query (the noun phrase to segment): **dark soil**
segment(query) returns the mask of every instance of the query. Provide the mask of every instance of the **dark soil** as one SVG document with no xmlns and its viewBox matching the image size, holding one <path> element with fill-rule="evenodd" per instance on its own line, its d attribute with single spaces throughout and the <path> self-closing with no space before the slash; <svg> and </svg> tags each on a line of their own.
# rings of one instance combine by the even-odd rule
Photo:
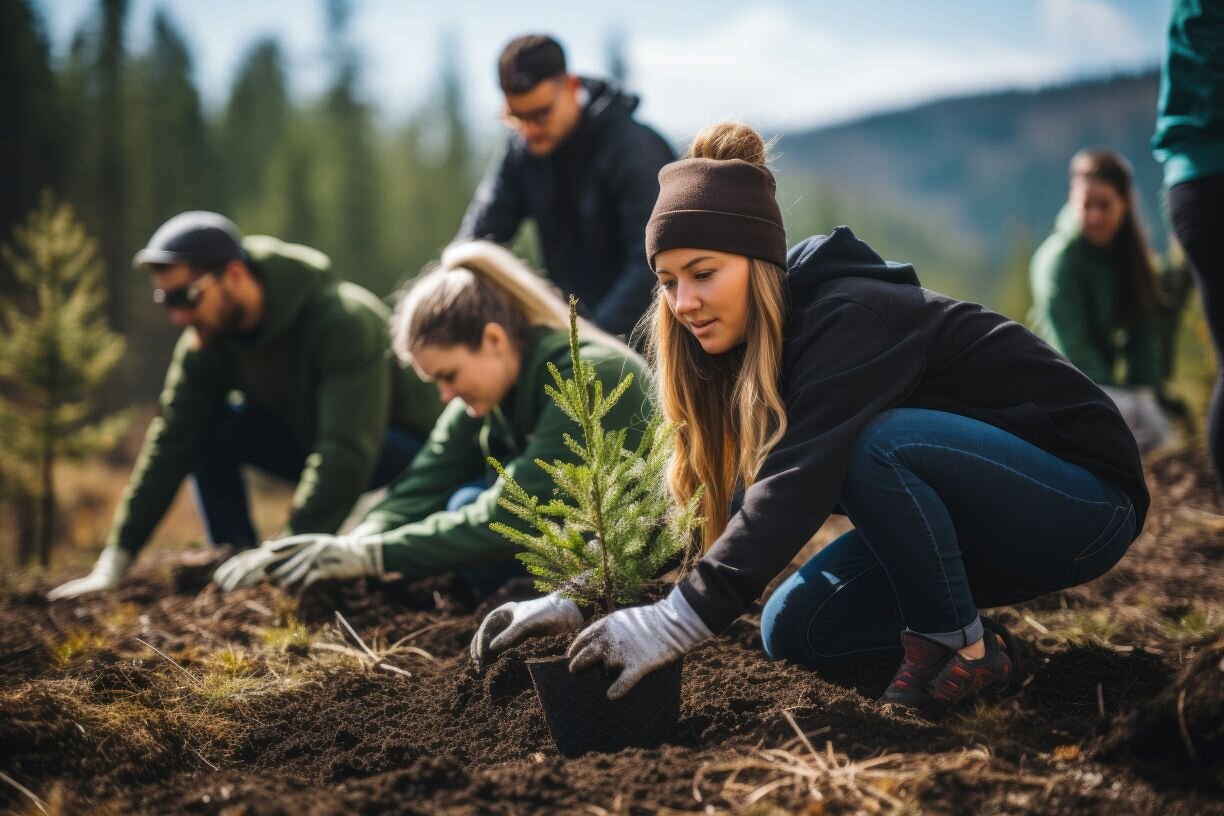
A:
<svg viewBox="0 0 1224 816">
<path fill-rule="evenodd" d="M 1224 814 L 1224 642 L 1217 642 L 1224 586 L 1224 526 L 1201 458 L 1180 455 L 1149 463 L 1157 505 L 1147 531 L 1120 566 L 1097 582 L 1030 605 L 996 613 L 1024 642 L 1029 672 L 1020 694 L 934 723 L 873 702 L 894 667 L 870 667 L 832 683 L 798 666 L 767 661 L 751 614 L 685 659 L 681 718 L 659 747 L 562 760 L 553 746 L 524 661 L 563 650 L 566 637 L 529 641 L 477 674 L 467 663 L 467 646 L 485 611 L 530 589 L 520 582 L 480 602 L 449 580 L 367 582 L 320 587 L 298 602 L 266 587 L 223 595 L 207 584 L 208 566 L 182 566 L 174 555 L 148 561 L 112 597 L 54 604 L 41 600 L 51 580 L 31 580 L 28 591 L 0 593 L 0 770 L 64 812 L 265 814 L 414 813 L 478 814 L 706 812 L 743 809 L 746 778 L 766 782 L 781 774 L 748 770 L 735 779 L 718 769 L 795 739 L 786 711 L 819 751 L 835 751 L 842 763 L 893 754 L 909 769 L 875 786 L 916 812 L 938 814 Z M 375 649 L 403 638 L 435 659 L 400 650 L 384 659 L 412 676 L 375 668 L 311 644 L 342 642 L 330 630 L 336 611 Z M 862 804 L 854 794 L 816 780 L 824 798 L 815 804 L 803 785 L 781 785 L 767 798 L 778 810 L 747 809 L 742 812 L 854 813 Z M 0 810 L 38 812 L 25 796 L 0 780 Z M 240 680 L 233 690 L 209 691 L 208 683 L 224 670 Z M 279 641 L 268 632 L 291 632 L 295 617 L 308 629 Z M 967 750 L 979 759 L 948 769 Z M 245 654 L 218 670 L 223 655 Z"/>
</svg>

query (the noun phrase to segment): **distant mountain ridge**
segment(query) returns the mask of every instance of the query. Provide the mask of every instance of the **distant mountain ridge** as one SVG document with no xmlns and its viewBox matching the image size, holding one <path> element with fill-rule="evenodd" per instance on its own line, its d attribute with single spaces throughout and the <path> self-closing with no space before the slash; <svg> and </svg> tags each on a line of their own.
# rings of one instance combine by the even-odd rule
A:
<svg viewBox="0 0 1224 816">
<path fill-rule="evenodd" d="M 1106 146 L 1123 154 L 1133 163 L 1143 214 L 1156 245 L 1163 247 L 1164 224 L 1159 218 L 1160 171 L 1147 146 L 1154 127 L 1159 75 L 1155 70 L 1034 90 L 999 92 L 947 99 L 809 132 L 781 134 L 777 167 L 781 189 L 795 192 L 812 183 L 848 200 L 873 201 L 895 214 L 909 212 L 959 245 L 981 253 L 995 267 L 1018 246 L 1038 243 L 1049 231 L 1066 195 L 1066 167 L 1073 152 L 1086 146 Z"/>
</svg>

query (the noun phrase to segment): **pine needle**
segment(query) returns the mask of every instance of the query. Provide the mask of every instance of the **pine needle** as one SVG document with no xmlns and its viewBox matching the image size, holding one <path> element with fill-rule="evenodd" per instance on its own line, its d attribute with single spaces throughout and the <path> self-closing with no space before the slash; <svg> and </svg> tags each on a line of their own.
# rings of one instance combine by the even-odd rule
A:
<svg viewBox="0 0 1224 816">
<path fill-rule="evenodd" d="M 204 684 L 186 669 L 163 652 L 140 638 L 135 638 L 136 641 L 147 647 L 169 662 L 188 678 L 196 687 L 203 688 Z"/>
</svg>

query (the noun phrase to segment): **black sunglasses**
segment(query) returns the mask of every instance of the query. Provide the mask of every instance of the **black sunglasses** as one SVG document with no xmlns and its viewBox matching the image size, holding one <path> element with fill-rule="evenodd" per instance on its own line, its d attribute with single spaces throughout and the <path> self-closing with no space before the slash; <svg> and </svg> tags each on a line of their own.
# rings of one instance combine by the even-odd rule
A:
<svg viewBox="0 0 1224 816">
<path fill-rule="evenodd" d="M 200 300 L 204 291 L 209 288 L 203 284 L 207 279 L 215 279 L 215 273 L 210 272 L 203 275 L 187 285 L 170 290 L 154 289 L 153 294 L 154 302 L 163 306 L 167 309 L 194 309 Z"/>
</svg>

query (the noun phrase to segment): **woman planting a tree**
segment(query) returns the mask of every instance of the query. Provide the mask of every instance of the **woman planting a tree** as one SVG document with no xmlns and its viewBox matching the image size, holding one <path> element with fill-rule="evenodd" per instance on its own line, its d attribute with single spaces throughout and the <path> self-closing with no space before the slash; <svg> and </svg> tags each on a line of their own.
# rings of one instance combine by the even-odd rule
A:
<svg viewBox="0 0 1224 816">
<path fill-rule="evenodd" d="M 233 558 L 220 567 L 213 579 L 227 590 L 271 579 L 291 587 L 305 587 L 320 579 L 348 579 L 397 571 L 413 577 L 461 570 L 484 592 L 505 575 L 517 548 L 488 528 L 491 522 L 514 523 L 513 515 L 497 505 L 505 483 L 489 468 L 488 457 L 496 457 L 523 488 L 539 495 L 550 491 L 552 482 L 535 464 L 536 459 L 571 461 L 575 458 L 562 441 L 572 422 L 543 391 L 549 362 L 568 375 L 571 361 L 566 306 L 543 281 L 504 248 L 487 242 L 472 242 L 447 248 L 438 267 L 418 279 L 402 298 L 391 320 L 393 349 L 403 362 L 412 364 L 422 377 L 434 380 L 447 405 L 422 450 L 381 501 L 348 536 L 302 535 L 271 542 Z M 594 363 L 594 375 L 609 392 L 627 373 L 635 373 L 634 384 L 607 416 L 609 425 L 627 429 L 625 445 L 636 446 L 652 409 L 642 360 L 629 347 L 582 321 L 578 330 L 583 358 Z M 468 569 L 501 561 L 500 565 L 482 570 Z"/>
<path fill-rule="evenodd" d="M 657 604 L 617 610 L 581 632 L 570 648 L 573 672 L 599 662 L 621 671 L 608 696 L 619 697 L 650 671 L 668 664 L 727 626 L 750 605 L 837 508 L 856 526 L 818 553 L 774 591 L 761 620 L 767 654 L 824 670 L 873 657 L 896 659 L 901 665 L 881 700 L 923 707 L 956 704 L 1012 677 L 1006 639 L 985 627 L 977 609 L 1015 603 L 1096 578 L 1117 563 L 1141 528 L 1149 503 L 1135 441 L 1114 406 L 1095 384 L 1023 327 L 983 308 L 922 289 L 912 265 L 884 261 L 845 226 L 801 242 L 787 253 L 783 225 L 760 135 L 744 125 L 720 124 L 698 135 L 689 157 L 660 172 L 661 192 L 646 232 L 647 256 L 660 284 L 647 328 L 662 412 L 677 428 L 667 485 L 681 507 L 704 485 L 700 558 L 670 594 Z M 474 656 L 484 659 L 531 634 L 565 630 L 580 615 L 571 602 L 551 597 L 493 610 L 473 643 Z"/>
<path fill-rule="evenodd" d="M 1175 325 L 1176 314 L 1169 309 L 1159 283 L 1141 221 L 1130 165 L 1121 155 L 1100 148 L 1080 151 L 1071 159 L 1069 200 L 1058 216 L 1055 232 L 1038 249 L 1031 264 L 1031 283 L 1034 303 L 1030 321 L 1035 332 L 1101 387 L 1117 405 L 1142 450 L 1159 448 L 1172 438 L 1172 428 L 1156 396 L 1166 373 L 1162 368 L 1173 335 L 1165 327 Z M 1125 380 L 1120 382 L 1116 370 L 1119 357 L 1125 361 Z M 1126 339 L 1119 345 L 1119 333 Z"/>
</svg>

